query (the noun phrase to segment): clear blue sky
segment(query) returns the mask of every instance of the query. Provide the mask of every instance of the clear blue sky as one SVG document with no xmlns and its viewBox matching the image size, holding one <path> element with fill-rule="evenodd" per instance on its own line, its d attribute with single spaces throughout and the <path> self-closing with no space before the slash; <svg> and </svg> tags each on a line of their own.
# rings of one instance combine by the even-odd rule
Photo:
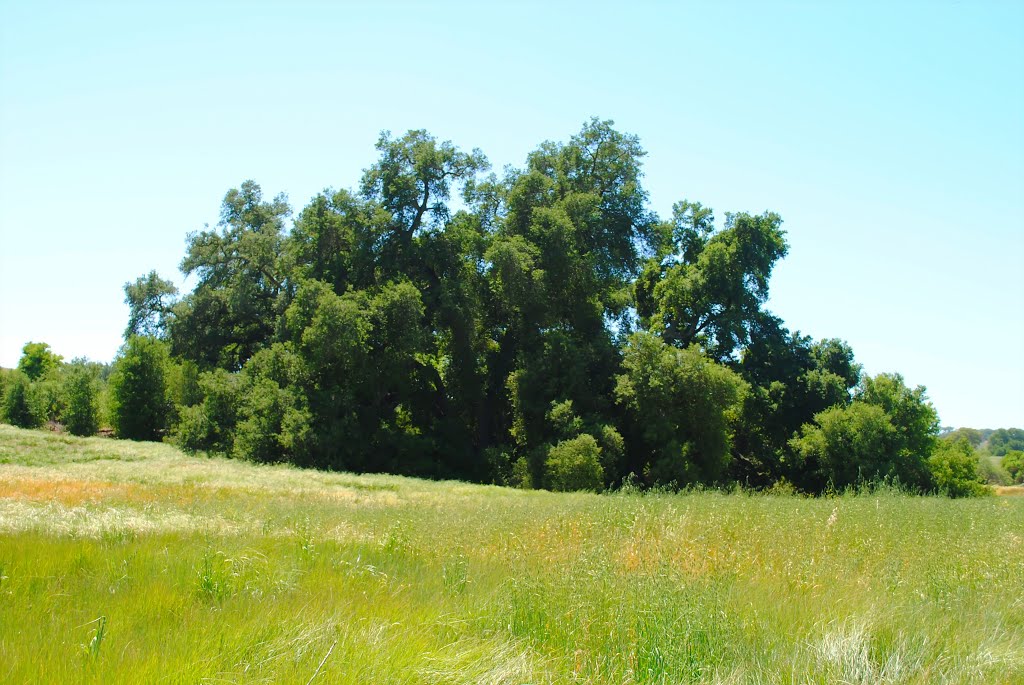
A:
<svg viewBox="0 0 1024 685">
<path fill-rule="evenodd" d="M 769 308 L 805 334 L 846 339 L 869 372 L 900 371 L 911 384 L 925 384 L 945 426 L 1024 426 L 1024 2 L 577 3 L 191 2 L 58 3 L 0 0 L 0 366 L 14 366 L 26 341 L 48 341 L 60 355 L 110 361 L 128 316 L 121 286 L 152 268 L 177 280 L 187 232 L 215 222 L 223 192 L 252 177 L 270 194 L 286 192 L 297 209 L 324 186 L 353 187 L 373 157 L 378 131 L 425 128 L 466 148 L 481 147 L 496 167 L 520 163 L 541 140 L 568 138 L 591 115 L 614 119 L 620 129 L 638 134 L 647 150 L 646 183 L 653 207 L 664 216 L 676 199 L 699 200 L 718 212 L 774 210 L 783 215 L 791 250 L 774 275 Z"/>
</svg>

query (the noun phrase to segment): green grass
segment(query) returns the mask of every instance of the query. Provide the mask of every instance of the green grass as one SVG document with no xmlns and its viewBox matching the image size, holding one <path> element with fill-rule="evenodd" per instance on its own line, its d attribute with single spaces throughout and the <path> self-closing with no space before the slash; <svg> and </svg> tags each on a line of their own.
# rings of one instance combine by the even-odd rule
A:
<svg viewBox="0 0 1024 685">
<path fill-rule="evenodd" d="M 0 426 L 0 683 L 411 683 L 1024 683 L 1024 498 L 996 497 L 968 500 L 910 497 L 894 493 L 814 499 L 707 492 L 672 495 L 555 494 L 384 476 L 357 476 L 186 456 L 169 446 L 61 436 Z"/>
</svg>

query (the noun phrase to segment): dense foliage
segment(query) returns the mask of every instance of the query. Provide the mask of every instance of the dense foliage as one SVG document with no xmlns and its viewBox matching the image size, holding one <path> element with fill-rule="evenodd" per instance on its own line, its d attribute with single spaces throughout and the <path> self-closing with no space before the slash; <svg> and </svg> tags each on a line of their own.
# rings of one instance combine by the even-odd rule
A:
<svg viewBox="0 0 1024 685">
<path fill-rule="evenodd" d="M 1014 483 L 1024 483 L 1024 451 L 1018 450 L 1010 450 L 1002 459 L 1002 466 L 1010 477 Z"/>
<path fill-rule="evenodd" d="M 965 440 L 942 441 L 929 459 L 929 466 L 934 478 L 937 490 L 951 497 L 961 497 L 981 494 L 984 490 L 984 482 L 979 473 L 979 461 L 972 446 Z"/>
<path fill-rule="evenodd" d="M 139 440 L 152 440 L 158 438 L 167 425 L 170 408 L 167 396 L 167 385 L 168 355 L 165 344 L 154 338 L 133 336 L 129 338 L 114 363 L 109 382 L 110 390 L 110 418 L 115 431 L 121 437 Z"/>
<path fill-rule="evenodd" d="M 83 363 L 76 363 L 67 371 L 64 385 L 65 391 L 65 408 L 61 417 L 70 433 L 81 436 L 93 435 L 99 428 L 100 416 L 99 393 L 99 385 L 96 371 Z"/>
<path fill-rule="evenodd" d="M 994 430 L 988 439 L 987 445 L 989 450 L 993 455 L 1000 456 L 1006 455 L 1012 451 L 1020 451 L 1024 450 L 1024 429 L 1014 428 L 1002 428 Z"/>
<path fill-rule="evenodd" d="M 52 372 L 60 365 L 63 358 L 52 351 L 49 344 L 41 342 L 28 342 L 23 348 L 23 353 L 18 364 L 18 370 L 25 374 L 30 381 L 35 381 Z"/>
<path fill-rule="evenodd" d="M 7 375 L 3 400 L 4 420 L 13 425 L 26 428 L 38 426 L 43 422 L 43 418 L 32 400 L 32 390 L 28 376 L 19 369 Z"/>
<path fill-rule="evenodd" d="M 489 175 L 487 157 L 414 130 L 400 137 L 384 134 L 357 190 L 324 190 L 294 216 L 285 196 L 267 198 L 251 180 L 225 195 L 218 225 L 190 235 L 181 269 L 196 285 L 184 295 L 153 271 L 124 286 L 130 312 L 125 345 L 113 366 L 107 408 L 110 424 L 121 437 L 152 439 L 168 436 L 186 449 L 338 470 L 375 471 L 565 489 L 602 489 L 632 473 L 647 485 L 727 484 L 766 487 L 784 481 L 808 493 L 886 480 L 920 491 L 953 490 L 936 472 L 964 474 L 952 457 L 935 460 L 937 417 L 922 388 L 908 388 L 900 375 L 863 376 L 848 344 L 802 336 L 764 309 L 772 270 L 788 249 L 778 214 L 727 213 L 722 223 L 701 203 L 683 199 L 665 221 L 651 211 L 641 182 L 643 151 L 637 138 L 594 118 L 565 143 L 543 142 L 521 167 Z M 69 374 L 65 386 L 40 384 L 63 366 L 44 344 L 28 344 L 21 375 L 9 383 L 12 416 L 24 416 L 29 381 L 41 388 L 31 422 L 72 416 L 76 431 L 89 432 L 94 391 L 82 373 Z"/>
</svg>

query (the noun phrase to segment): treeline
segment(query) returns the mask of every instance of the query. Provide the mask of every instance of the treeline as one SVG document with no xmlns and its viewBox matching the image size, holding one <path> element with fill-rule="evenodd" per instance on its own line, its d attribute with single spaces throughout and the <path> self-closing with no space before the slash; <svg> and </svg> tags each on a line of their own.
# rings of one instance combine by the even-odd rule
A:
<svg viewBox="0 0 1024 685">
<path fill-rule="evenodd" d="M 17 370 L 0 369 L 0 419 L 13 425 L 28 428 L 38 427 L 48 422 L 58 423 L 74 435 L 87 436 L 95 434 L 107 421 L 105 409 L 107 380 L 110 374 L 110 366 L 78 358 L 68 364 L 45 343 L 29 342 L 23 348 Z"/>
<path fill-rule="evenodd" d="M 982 429 L 968 428 L 964 427 L 951 431 L 942 437 L 950 439 L 963 439 L 967 441 L 974 447 L 990 455 L 1002 457 L 1013 451 L 1024 451 L 1024 429 L 1016 428 Z"/>
<path fill-rule="evenodd" d="M 181 295 L 154 271 L 125 286 L 130 313 L 125 343 L 109 374 L 109 421 L 119 436 L 148 439 L 168 437 L 186 449 L 329 469 L 385 472 L 559 489 L 602 489 L 630 475 L 647 485 L 782 485 L 813 493 L 878 481 L 897 482 L 915 491 L 970 495 L 981 487 L 974 450 L 967 441 L 938 441 L 938 418 L 922 387 L 908 388 L 899 374 L 864 375 L 847 343 L 833 339 L 816 340 L 792 331 L 765 309 L 772 269 L 788 250 L 778 214 L 727 213 L 720 223 L 703 204 L 684 200 L 664 219 L 652 212 L 640 180 L 643 152 L 637 139 L 596 118 L 565 143 L 541 143 L 524 165 L 494 175 L 480 150 L 465 152 L 422 131 L 379 138 L 379 159 L 365 171 L 359 190 L 325 190 L 295 215 L 283 195 L 268 200 L 251 180 L 225 194 L 219 225 L 190 235 L 181 270 L 196 280 L 192 291 Z"/>
<path fill-rule="evenodd" d="M 982 477 L 990 483 L 999 485 L 1024 484 L 1024 429 L 1016 428 L 982 429 L 960 428 L 942 435 L 944 441 L 965 443 L 975 448 L 980 460 Z"/>
</svg>

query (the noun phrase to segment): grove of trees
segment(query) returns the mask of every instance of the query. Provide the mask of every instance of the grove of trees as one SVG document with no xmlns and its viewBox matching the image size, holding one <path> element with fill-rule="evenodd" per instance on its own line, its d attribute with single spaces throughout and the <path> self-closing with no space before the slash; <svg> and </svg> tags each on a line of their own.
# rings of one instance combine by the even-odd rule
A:
<svg viewBox="0 0 1024 685">
<path fill-rule="evenodd" d="M 740 484 L 761 489 L 783 481 L 807 493 L 885 480 L 916 490 L 969 494 L 978 472 L 939 445 L 937 415 L 921 388 L 908 388 L 899 374 L 864 375 L 847 343 L 833 339 L 816 340 L 789 329 L 765 307 L 772 270 L 788 249 L 778 214 L 726 213 L 722 221 L 698 201 L 680 200 L 666 219 L 652 212 L 642 183 L 643 151 L 637 138 L 594 118 L 566 142 L 544 142 L 527 157 L 525 166 L 494 174 L 480 150 L 464 151 L 423 131 L 380 136 L 377 156 L 355 190 L 324 190 L 295 215 L 284 196 L 268 198 L 252 180 L 226 192 L 218 225 L 191 234 L 181 268 L 196 285 L 184 294 L 153 271 L 124 287 L 130 320 L 104 392 L 85 368 L 67 376 L 66 402 L 76 430 L 89 433 L 97 426 L 96 397 L 105 392 L 110 422 L 119 436 L 143 439 L 171 438 L 187 449 L 336 470 L 377 471 L 561 489 L 602 489 L 631 474 L 646 485 Z M 25 365 L 6 379 L 5 410 L 12 423 L 30 403 L 28 385 L 63 364 L 27 345 Z"/>
</svg>

